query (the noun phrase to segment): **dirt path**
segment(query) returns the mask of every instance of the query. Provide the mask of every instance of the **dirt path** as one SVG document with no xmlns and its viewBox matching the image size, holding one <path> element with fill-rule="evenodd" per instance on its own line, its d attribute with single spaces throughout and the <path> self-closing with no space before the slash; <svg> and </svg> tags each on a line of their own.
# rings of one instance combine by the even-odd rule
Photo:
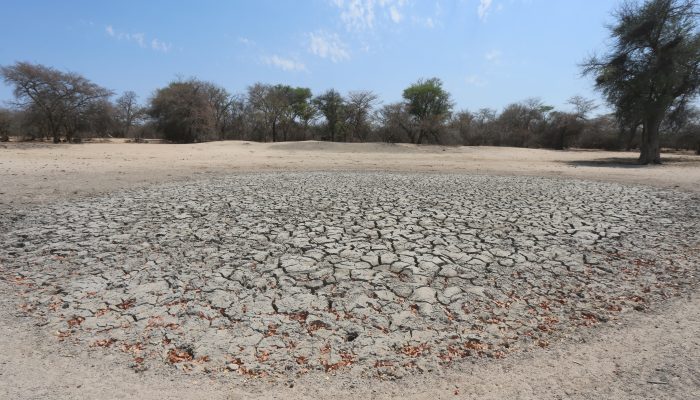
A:
<svg viewBox="0 0 700 400">
<path fill-rule="evenodd" d="M 238 385 L 224 379 L 212 380 L 203 375 L 187 375 L 166 367 L 156 368 L 137 374 L 125 366 L 123 354 L 97 358 L 79 348 L 58 342 L 55 336 L 34 325 L 35 320 L 20 317 L 15 297 L 0 296 L 0 398 L 17 399 L 131 398 L 150 399 L 175 398 L 201 399 L 370 398 L 447 399 L 460 398 L 587 399 L 610 398 L 688 399 L 700 397 L 700 297 L 696 292 L 690 296 L 669 301 L 644 312 L 632 312 L 602 328 L 585 331 L 581 342 L 552 343 L 549 348 L 489 362 L 462 365 L 457 371 L 439 371 L 393 382 L 346 376 L 308 375 L 290 382 L 256 381 Z M 195 180 L 201 177 L 243 171 L 270 170 L 379 170 L 417 172 L 456 172 L 505 175 L 539 175 L 648 185 L 700 192 L 700 156 L 672 155 L 667 165 L 642 169 L 629 164 L 635 154 L 580 151 L 558 152 L 543 150 L 487 148 L 457 148 L 310 143 L 288 144 L 252 144 L 229 142 L 181 146 L 171 145 L 99 144 L 68 146 L 10 144 L 0 150 L 0 207 L 22 208 L 67 198 L 87 196 L 172 180 Z M 10 290 L 0 285 L 0 294 Z"/>
</svg>

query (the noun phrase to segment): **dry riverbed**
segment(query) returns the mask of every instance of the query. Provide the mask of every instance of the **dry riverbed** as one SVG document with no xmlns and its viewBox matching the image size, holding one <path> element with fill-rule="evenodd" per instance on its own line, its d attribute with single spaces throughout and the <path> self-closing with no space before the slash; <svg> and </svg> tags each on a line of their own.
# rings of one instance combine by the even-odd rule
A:
<svg viewBox="0 0 700 400">
<path fill-rule="evenodd" d="M 6 144 L 0 149 L 2 222 L 0 348 L 5 356 L 0 365 L 1 398 L 358 398 L 692 398 L 700 395 L 700 299 L 697 295 L 700 224 L 700 156 L 669 154 L 667 165 L 645 168 L 634 166 L 632 153 L 364 144 L 222 142 L 194 145 L 106 143 L 77 145 Z"/>
</svg>

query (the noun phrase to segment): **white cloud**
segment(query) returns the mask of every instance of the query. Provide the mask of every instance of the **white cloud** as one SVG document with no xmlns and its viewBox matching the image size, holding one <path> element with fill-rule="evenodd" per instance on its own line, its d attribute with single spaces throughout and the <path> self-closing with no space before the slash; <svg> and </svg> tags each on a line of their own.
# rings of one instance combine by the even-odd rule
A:
<svg viewBox="0 0 700 400">
<path fill-rule="evenodd" d="M 113 26 L 109 25 L 104 28 L 107 35 L 118 40 L 123 40 L 135 43 L 142 48 L 150 48 L 156 51 L 167 53 L 172 49 L 172 45 L 154 37 L 150 42 L 150 46 L 147 45 L 147 39 L 145 33 L 132 33 L 117 31 Z"/>
<path fill-rule="evenodd" d="M 500 62 L 502 54 L 503 53 L 499 50 L 495 49 L 488 52 L 484 55 L 485 60 L 489 62 L 494 63 L 496 64 Z"/>
<path fill-rule="evenodd" d="M 400 23 L 403 17 L 396 6 L 392 5 L 389 10 L 391 18 L 394 23 Z"/>
<path fill-rule="evenodd" d="M 486 17 L 488 16 L 489 10 L 492 4 L 492 0 L 480 0 L 480 2 L 477 8 L 477 12 L 480 20 L 485 21 Z"/>
<path fill-rule="evenodd" d="M 251 46 L 255 45 L 255 42 L 252 40 L 248 38 L 244 37 L 238 37 L 238 42 L 246 46 Z"/>
<path fill-rule="evenodd" d="M 472 86 L 478 87 L 482 87 L 486 85 L 488 82 L 481 77 L 477 75 L 470 75 L 465 78 L 465 80 L 466 84 Z"/>
<path fill-rule="evenodd" d="M 331 4 L 340 9 L 340 17 L 347 29 L 359 31 L 374 28 L 375 19 L 378 9 L 383 10 L 387 17 L 395 23 L 399 23 L 404 19 L 401 10 L 405 5 L 407 0 L 330 0 Z"/>
<path fill-rule="evenodd" d="M 335 0 L 335 5 L 341 9 L 340 17 L 348 29 L 353 29 L 360 30 L 373 27 L 375 14 L 374 11 L 374 0 L 348 0 L 347 3 L 341 0 Z"/>
<path fill-rule="evenodd" d="M 328 58 L 335 63 L 341 61 L 350 59 L 350 55 L 345 44 L 342 41 L 337 34 L 323 31 L 317 31 L 317 32 L 309 34 L 309 51 L 314 54 L 322 58 Z"/>
<path fill-rule="evenodd" d="M 157 51 L 160 51 L 165 53 L 169 52 L 172 47 L 171 43 L 167 43 L 163 42 L 156 38 L 154 38 L 151 42 L 151 48 Z"/>
<path fill-rule="evenodd" d="M 307 71 L 306 66 L 301 62 L 294 60 L 281 57 L 277 55 L 271 55 L 273 56 L 264 57 L 263 62 L 268 65 L 281 69 L 284 71 Z"/>
<path fill-rule="evenodd" d="M 137 43 L 141 48 L 146 47 L 145 42 L 145 35 L 142 33 L 136 33 L 130 34 L 128 33 L 123 36 L 129 41 L 133 41 Z"/>
</svg>

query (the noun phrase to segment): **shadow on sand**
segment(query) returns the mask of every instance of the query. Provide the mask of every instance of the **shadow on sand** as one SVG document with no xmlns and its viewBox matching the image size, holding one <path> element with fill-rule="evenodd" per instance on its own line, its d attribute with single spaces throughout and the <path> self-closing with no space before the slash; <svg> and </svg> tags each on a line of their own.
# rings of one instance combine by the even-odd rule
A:
<svg viewBox="0 0 700 400">
<path fill-rule="evenodd" d="M 639 168 L 648 168 L 655 165 L 641 165 L 636 157 L 610 157 L 591 160 L 576 160 L 562 162 L 565 164 L 577 167 L 595 167 L 618 168 L 634 169 Z M 700 164 L 700 160 L 696 158 L 686 157 L 662 158 L 662 165 Z"/>
</svg>

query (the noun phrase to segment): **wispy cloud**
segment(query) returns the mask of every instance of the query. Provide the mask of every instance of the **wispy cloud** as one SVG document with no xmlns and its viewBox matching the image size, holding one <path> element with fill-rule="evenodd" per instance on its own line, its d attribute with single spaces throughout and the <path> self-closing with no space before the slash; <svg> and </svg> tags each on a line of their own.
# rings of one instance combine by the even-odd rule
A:
<svg viewBox="0 0 700 400">
<path fill-rule="evenodd" d="M 492 4 L 492 0 L 480 0 L 480 2 L 477 8 L 477 13 L 479 17 L 480 20 L 485 21 L 489 13 Z"/>
<path fill-rule="evenodd" d="M 406 5 L 406 0 L 331 0 L 331 4 L 337 7 L 340 11 L 340 17 L 347 29 L 359 31 L 374 28 L 375 20 L 378 10 L 382 10 L 390 20 L 396 23 L 400 23 L 403 19 L 402 8 Z"/>
<path fill-rule="evenodd" d="M 488 52 L 484 55 L 485 60 L 492 63 L 496 64 L 500 63 L 501 58 L 503 53 L 499 50 L 495 49 Z"/>
<path fill-rule="evenodd" d="M 292 72 L 308 71 L 304 63 L 291 59 L 281 57 L 276 55 L 269 56 L 263 57 L 263 62 L 268 65 L 278 68 L 284 71 L 294 71 Z"/>
<path fill-rule="evenodd" d="M 400 12 L 396 5 L 392 5 L 389 9 L 390 16 L 393 22 L 396 23 L 400 23 L 403 18 L 403 16 Z"/>
<path fill-rule="evenodd" d="M 116 30 L 113 26 L 109 25 L 104 28 L 107 35 L 117 40 L 123 40 L 135 43 L 142 48 L 150 48 L 156 51 L 166 53 L 172 49 L 172 44 L 163 41 L 157 38 L 154 38 L 148 41 L 145 34 L 139 32 L 135 33 L 123 32 Z"/>
<path fill-rule="evenodd" d="M 255 45 L 255 42 L 252 40 L 246 37 L 238 37 L 238 42 L 246 46 L 250 47 Z"/>
<path fill-rule="evenodd" d="M 313 54 L 325 59 L 326 58 L 330 59 L 334 63 L 350 59 L 350 54 L 345 44 L 336 33 L 330 33 L 323 31 L 319 31 L 308 34 L 309 40 L 309 45 L 308 50 Z"/>
<path fill-rule="evenodd" d="M 151 40 L 151 48 L 154 50 L 159 51 L 165 53 L 169 52 L 173 46 L 169 43 L 167 43 L 163 42 L 156 38 L 155 38 Z"/>
</svg>

